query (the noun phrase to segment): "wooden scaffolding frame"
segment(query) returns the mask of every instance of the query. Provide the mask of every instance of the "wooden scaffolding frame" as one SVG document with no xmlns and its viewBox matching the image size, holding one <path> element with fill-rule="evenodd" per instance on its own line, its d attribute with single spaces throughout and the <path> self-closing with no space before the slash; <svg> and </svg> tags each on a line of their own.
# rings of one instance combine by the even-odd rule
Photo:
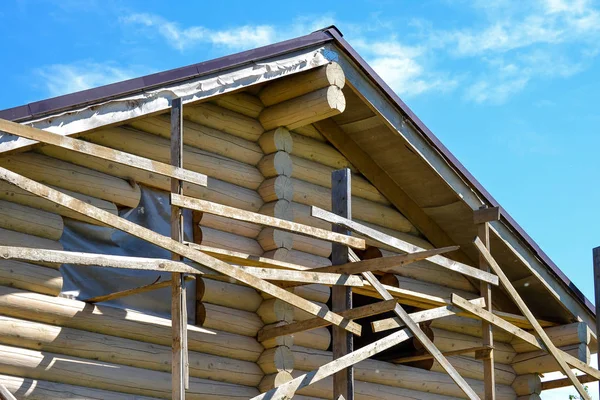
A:
<svg viewBox="0 0 600 400">
<path fill-rule="evenodd" d="M 468 349 L 484 361 L 485 399 L 495 399 L 494 368 L 494 345 L 491 327 L 499 328 L 552 355 L 567 378 L 545 383 L 546 388 L 573 385 L 584 399 L 590 399 L 581 382 L 600 380 L 600 372 L 561 350 L 557 349 L 490 253 L 489 244 L 489 223 L 499 218 L 498 208 L 485 208 L 474 212 L 479 232 L 473 243 L 480 255 L 479 267 L 475 268 L 445 257 L 444 253 L 457 250 L 457 246 L 426 250 L 351 220 L 351 175 L 349 169 L 334 171 L 332 178 L 332 213 L 316 207 L 311 208 L 311 216 L 332 224 L 333 230 L 329 231 L 186 196 L 183 192 L 183 182 L 207 186 L 207 176 L 183 168 L 182 101 L 173 98 L 171 112 L 171 165 L 91 143 L 0 119 L 0 131 L 158 174 L 171 178 L 171 237 L 163 236 L 0 166 L 0 179 L 77 213 L 137 237 L 171 252 L 172 260 L 117 256 L 17 247 L 0 246 L 0 257 L 7 259 L 41 262 L 53 262 L 173 273 L 170 280 L 94 298 L 88 302 L 98 302 L 170 286 L 172 290 L 172 399 L 183 400 L 189 384 L 187 348 L 187 314 L 185 300 L 185 282 L 195 275 L 222 275 L 240 282 L 313 315 L 312 319 L 281 325 L 264 327 L 258 334 L 259 341 L 331 325 L 333 329 L 333 360 L 315 370 L 297 377 L 253 399 L 289 399 L 300 389 L 333 375 L 334 399 L 354 400 L 354 383 L 352 366 L 412 337 L 416 338 L 429 353 L 418 359 L 434 358 L 470 400 L 480 398 L 446 358 L 454 353 L 442 353 L 419 327 L 419 323 L 461 313 L 482 320 L 483 346 Z M 332 267 L 312 268 L 183 242 L 182 212 L 185 208 L 283 230 L 332 242 Z M 381 283 L 373 272 L 400 266 L 422 259 L 480 281 L 480 297 L 469 301 L 453 293 L 450 302 L 419 312 L 407 313 L 394 296 L 392 288 Z M 493 313 L 491 291 L 493 285 L 501 285 L 532 327 L 536 336 L 516 326 L 506 313 Z M 353 320 L 383 313 L 391 310 L 396 317 L 375 321 L 372 325 L 375 332 L 397 328 L 402 328 L 360 349 L 353 349 L 353 335 L 361 335 L 361 326 Z M 309 283 L 319 283 L 332 286 L 332 310 L 309 301 L 285 289 Z M 365 239 L 352 236 L 353 232 L 406 254 L 383 259 L 361 260 L 352 249 L 366 249 Z M 356 308 L 352 308 L 352 293 L 357 287 L 382 301 Z M 0 399 L 14 399 L 0 381 Z M 576 368 L 587 375 L 576 377 L 570 368 Z M 600 249 L 594 263 L 600 272 Z M 415 361 L 415 357 L 403 360 L 397 362 Z"/>
</svg>

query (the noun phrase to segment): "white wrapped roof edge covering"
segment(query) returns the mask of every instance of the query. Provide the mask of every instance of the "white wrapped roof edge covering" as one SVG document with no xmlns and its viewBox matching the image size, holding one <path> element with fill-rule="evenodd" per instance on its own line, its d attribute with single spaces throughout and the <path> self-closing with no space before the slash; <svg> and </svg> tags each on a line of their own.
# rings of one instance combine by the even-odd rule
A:
<svg viewBox="0 0 600 400">
<path fill-rule="evenodd" d="M 269 81 L 288 75 L 309 70 L 329 63 L 339 57 L 334 45 L 327 44 L 271 58 L 176 83 L 155 88 L 131 95 L 113 99 L 102 103 L 90 104 L 81 108 L 24 122 L 37 128 L 65 135 L 70 135 L 113 124 L 149 114 L 168 110 L 172 99 L 180 97 L 185 104 L 230 92 L 249 86 Z M 0 132 L 0 152 L 13 150 L 34 144 L 37 142 Z"/>
</svg>

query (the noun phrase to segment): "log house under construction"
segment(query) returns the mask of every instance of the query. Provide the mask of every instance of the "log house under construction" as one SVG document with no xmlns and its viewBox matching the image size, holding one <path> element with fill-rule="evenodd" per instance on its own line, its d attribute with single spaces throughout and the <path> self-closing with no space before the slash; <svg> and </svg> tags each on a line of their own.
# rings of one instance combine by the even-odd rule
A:
<svg viewBox="0 0 600 400">
<path fill-rule="evenodd" d="M 582 383 L 600 380 L 600 372 L 589 366 L 591 352 L 597 352 L 595 308 L 521 228 L 366 63 L 333 26 L 299 38 L 194 65 L 0 111 L 0 399 L 339 399 L 354 400 L 539 399 L 541 390 L 573 385 L 587 399 Z M 541 374 L 562 370 L 566 378 L 542 383 Z M 571 367 L 584 374 L 576 379 Z"/>
</svg>

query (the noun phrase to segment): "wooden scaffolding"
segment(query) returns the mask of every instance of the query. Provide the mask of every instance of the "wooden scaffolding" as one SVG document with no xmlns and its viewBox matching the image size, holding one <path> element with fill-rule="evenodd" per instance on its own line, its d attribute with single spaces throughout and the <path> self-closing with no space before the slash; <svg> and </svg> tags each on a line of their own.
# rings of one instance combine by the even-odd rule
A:
<svg viewBox="0 0 600 400">
<path fill-rule="evenodd" d="M 312 217 L 331 223 L 334 229 L 330 231 L 187 196 L 183 191 L 184 182 L 207 186 L 207 176 L 183 168 L 182 101 L 173 98 L 171 117 L 171 165 L 81 140 L 1 120 L 0 130 L 14 135 L 171 178 L 171 237 L 164 236 L 0 166 L 1 179 L 29 193 L 110 227 L 120 230 L 171 252 L 172 260 L 118 256 L 7 246 L 0 246 L 0 256 L 5 259 L 38 262 L 51 262 L 168 272 L 172 273 L 171 280 L 89 299 L 93 303 L 167 287 L 172 287 L 172 399 L 184 399 L 189 377 L 187 351 L 186 281 L 197 275 L 230 278 L 311 314 L 312 318 L 296 322 L 264 326 L 257 335 L 263 341 L 331 325 L 333 329 L 333 360 L 308 373 L 302 374 L 253 399 L 290 399 L 299 390 L 330 376 L 334 377 L 334 398 L 354 399 L 353 365 L 413 337 L 420 342 L 429 354 L 397 360 L 403 362 L 433 358 L 460 388 L 465 397 L 473 400 L 481 398 L 445 357 L 452 355 L 473 352 L 484 362 L 485 399 L 495 399 L 493 327 L 508 332 L 534 347 L 550 354 L 558 364 L 567 379 L 545 383 L 547 388 L 572 384 L 583 398 L 590 399 L 581 382 L 600 380 L 600 372 L 555 346 L 491 254 L 489 247 L 489 223 L 499 218 L 498 208 L 483 208 L 474 213 L 479 232 L 473 243 L 480 256 L 478 268 L 444 257 L 445 253 L 457 250 L 457 246 L 426 250 L 352 220 L 350 171 L 342 169 L 334 172 L 332 178 L 332 212 L 315 207 L 310 208 Z M 332 242 L 332 266 L 314 268 L 183 242 L 182 208 L 277 229 Z M 449 301 L 423 311 L 408 313 L 396 300 L 398 289 L 381 283 L 375 274 L 423 259 L 480 282 L 480 297 L 470 301 L 454 293 Z M 438 349 L 418 324 L 451 315 L 463 315 L 482 320 L 483 346 L 444 353 Z M 374 332 L 402 328 L 381 339 L 357 349 L 353 348 L 353 337 L 361 335 L 362 328 L 355 320 L 392 311 L 396 317 L 375 321 L 372 326 Z M 331 311 L 293 293 L 288 288 L 314 283 L 331 286 L 333 294 Z M 521 316 L 497 312 L 492 309 L 491 287 L 502 286 L 534 331 L 534 335 L 517 326 L 523 322 Z M 366 238 L 395 249 L 405 254 L 384 258 L 362 260 L 355 251 L 366 249 Z M 358 292 L 382 300 L 366 306 L 352 307 L 352 292 Z M 0 382 L 0 399 L 14 398 Z M 586 374 L 577 378 L 571 368 Z"/>
</svg>

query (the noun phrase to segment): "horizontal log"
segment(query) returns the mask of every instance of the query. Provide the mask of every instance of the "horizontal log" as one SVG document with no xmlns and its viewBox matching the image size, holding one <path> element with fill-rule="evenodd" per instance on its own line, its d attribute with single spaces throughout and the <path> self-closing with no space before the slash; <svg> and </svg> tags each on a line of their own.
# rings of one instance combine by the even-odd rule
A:
<svg viewBox="0 0 600 400">
<path fill-rule="evenodd" d="M 265 179 L 257 191 L 262 198 L 264 202 L 271 202 L 279 200 L 284 200 L 291 201 L 293 196 L 293 184 L 291 179 L 283 175 L 280 175 L 272 178 Z"/>
<path fill-rule="evenodd" d="M 83 399 L 90 400 L 156 400 L 156 397 L 150 397 L 120 393 L 84 387 L 40 380 L 6 375 L 0 375 L 0 381 L 16 396 L 20 399 L 35 400 L 79 400 Z"/>
<path fill-rule="evenodd" d="M 201 226 L 204 226 L 218 230 L 228 232 L 233 234 L 250 238 L 257 238 L 262 229 L 263 228 L 255 224 L 233 220 L 229 218 L 203 213 L 197 213 L 202 215 L 199 222 Z"/>
<path fill-rule="evenodd" d="M 201 278 L 196 281 L 196 300 L 231 308 L 254 312 L 259 308 L 263 300 L 259 293 L 254 289 L 246 286 L 210 279 Z"/>
<path fill-rule="evenodd" d="M 272 298 L 263 301 L 256 312 L 265 324 L 273 324 L 281 322 L 285 322 L 288 323 L 293 321 L 294 315 L 294 311 L 292 306 L 278 299 Z"/>
<path fill-rule="evenodd" d="M 211 102 L 219 106 L 256 119 L 264 107 L 263 104 L 259 98 L 247 92 L 237 92 L 228 94 L 216 96 Z"/>
<path fill-rule="evenodd" d="M 194 147 L 183 146 L 183 167 L 188 170 L 204 174 L 213 178 L 251 189 L 255 189 L 259 186 L 263 179 L 262 175 L 256 167 L 202 150 Z M 121 128 L 116 127 L 101 130 L 82 136 L 87 140 L 105 146 L 116 149 L 164 163 L 170 162 L 170 140 L 133 129 Z"/>
<path fill-rule="evenodd" d="M 255 337 L 264 324 L 258 316 L 258 315 L 252 312 L 231 308 L 204 302 L 196 304 L 196 324 L 211 330 L 219 330 L 245 336 Z"/>
<path fill-rule="evenodd" d="M 259 211 L 260 214 L 262 214 L 281 219 L 292 221 L 294 221 L 294 211 L 292 207 L 290 202 L 285 200 L 279 200 L 264 204 Z M 329 228 L 325 230 L 331 230 L 329 226 Z M 310 225 L 309 223 L 305 225 Z"/>
<path fill-rule="evenodd" d="M 540 394 L 542 389 L 542 383 L 539 374 L 527 374 L 523 375 L 517 376 L 511 386 L 512 386 L 518 396 L 522 396 L 532 394 Z"/>
<path fill-rule="evenodd" d="M 127 207 L 134 208 L 139 204 L 141 193 L 139 187 L 117 177 L 39 154 L 33 153 L 23 153 L 3 157 L 0 161 L 0 166 L 39 182 L 73 191 L 89 196 L 94 197 Z M 59 152 L 67 152 L 63 148 Z"/>
<path fill-rule="evenodd" d="M 330 296 L 331 291 L 330 287 L 324 285 L 316 284 L 297 286 L 291 289 L 294 293 L 306 299 L 323 303 L 327 302 Z"/>
<path fill-rule="evenodd" d="M 321 328 L 313 329 L 308 331 L 304 331 L 293 334 L 293 344 L 297 346 L 319 350 L 328 350 L 332 339 L 330 330 L 326 327 Z"/>
<path fill-rule="evenodd" d="M 354 365 L 356 385 L 360 382 L 366 382 L 378 385 L 381 388 L 386 387 L 386 389 L 394 387 L 415 390 L 422 393 L 414 398 L 430 398 L 425 396 L 435 394 L 463 398 L 464 394 L 446 373 L 429 371 L 403 365 L 397 365 L 387 362 L 369 359 Z M 316 369 L 332 360 L 332 353 L 328 351 L 322 351 L 294 346 L 292 350 L 296 369 L 305 371 Z M 514 399 L 514 392 L 510 386 L 497 384 L 497 394 L 507 399 Z M 477 393 L 483 393 L 483 382 L 476 380 L 468 379 L 469 384 Z M 388 390 L 383 391 L 379 393 L 388 393 Z"/>
<path fill-rule="evenodd" d="M 280 151 L 263 156 L 261 160 L 256 166 L 265 178 L 270 178 L 279 175 L 291 176 L 293 168 L 292 160 L 287 152 Z"/>
<path fill-rule="evenodd" d="M 293 132 L 309 138 L 311 138 L 321 142 L 327 142 L 327 140 L 312 124 L 310 125 L 305 125 L 305 126 L 294 129 Z"/>
<path fill-rule="evenodd" d="M 265 375 L 263 379 L 258 386 L 259 391 L 262 393 L 270 390 L 286 382 L 291 381 L 292 377 L 290 373 L 286 371 L 281 371 L 276 373 Z"/>
<path fill-rule="evenodd" d="M 346 104 L 346 100 L 341 89 L 336 86 L 328 86 L 265 108 L 262 111 L 258 118 L 265 130 L 268 130 L 283 126 L 290 130 L 310 124 L 340 114 L 345 110 Z"/>
<path fill-rule="evenodd" d="M 311 320 L 315 317 L 304 310 L 297 307 L 293 307 L 294 315 L 294 320 L 296 321 L 300 321 Z M 326 308 L 324 309 L 329 309 L 327 305 L 325 303 L 313 302 L 314 303 L 321 307 Z"/>
<path fill-rule="evenodd" d="M 57 297 L 53 297 L 0 286 L 0 314 L 12 317 L 78 329 L 150 343 L 171 346 L 171 320 L 144 314 L 129 310 L 122 310 L 106 306 L 92 305 L 80 301 Z M 263 350 L 262 346 L 253 338 L 222 332 L 211 334 L 207 330 L 194 326 L 188 325 L 188 345 L 190 350 L 236 359 L 250 361 L 256 361 Z"/>
<path fill-rule="evenodd" d="M 480 320 L 469 317 L 455 315 L 453 316 L 448 316 L 433 320 L 431 324 L 432 327 L 464 334 L 477 337 L 482 337 L 481 321 Z M 511 343 L 514 338 L 513 335 L 496 327 L 493 327 L 494 342 Z"/>
<path fill-rule="evenodd" d="M 333 232 L 327 231 L 281 219 L 268 216 L 218 204 L 188 197 L 171 194 L 171 203 L 178 206 L 238 220 L 272 227 L 278 229 L 343 244 L 352 247 L 362 249 L 366 248 L 363 240 L 354 238 Z"/>
<path fill-rule="evenodd" d="M 87 360 L 70 356 L 65 356 L 53 353 L 22 349 L 6 346 L 0 346 L 0 374 L 15 375 L 35 379 L 40 379 L 75 385 L 83 385 L 93 388 L 171 399 L 171 374 L 163 372 L 153 371 L 98 361 Z M 245 399 L 258 393 L 255 388 L 198 378 L 190 378 L 190 386 L 186 393 L 186 399 L 220 399 L 224 397 Z M 130 384 L 135 381 L 135 385 Z"/>
<path fill-rule="evenodd" d="M 484 344 L 482 339 L 458 333 L 443 330 L 436 328 L 431 328 L 433 332 L 433 342 L 439 350 L 444 352 L 483 346 Z M 511 345 L 504 343 L 498 342 L 494 344 L 494 356 L 495 362 L 503 364 L 511 364 L 517 355 Z"/>
<path fill-rule="evenodd" d="M 55 158 L 63 160 L 114 176 L 126 179 L 131 179 L 141 184 L 162 190 L 170 192 L 170 178 L 154 174 L 146 173 L 135 168 L 107 162 L 95 158 L 95 157 L 72 153 L 67 151 L 60 151 L 50 146 L 46 146 L 38 149 L 42 153 Z M 255 190 L 249 189 L 216 179 L 209 176 L 207 182 L 207 187 L 186 183 L 184 181 L 184 191 L 187 195 L 237 207 L 250 210 L 258 210 L 264 202 L 262 200 Z"/>
<path fill-rule="evenodd" d="M 67 136 L 7 121 L 0 120 L 0 129 L 15 135 L 42 143 L 55 146 L 64 150 L 73 151 L 79 153 L 91 155 L 104 160 L 121 164 L 134 166 L 139 169 L 150 172 L 196 184 L 206 187 L 206 176 L 198 173 L 180 168 L 167 163 L 160 163 L 152 160 L 137 156 L 128 152 L 124 152 Z"/>
<path fill-rule="evenodd" d="M 263 133 L 259 139 L 258 143 L 264 154 L 270 154 L 278 152 L 282 152 L 291 153 L 293 146 L 293 141 L 292 137 L 290 133 L 285 127 L 279 127 Z"/>
<path fill-rule="evenodd" d="M 222 156 L 251 165 L 256 165 L 264 155 L 259 146 L 254 142 L 184 119 L 183 124 L 184 131 L 183 138 L 184 144 L 193 147 L 218 155 Z M 154 134 L 162 137 L 166 139 L 170 139 L 170 115 L 159 115 L 161 116 L 149 117 L 129 121 L 129 125 L 138 130 Z"/>
<path fill-rule="evenodd" d="M 0 343 L 4 345 L 44 351 L 92 360 L 96 360 L 144 369 L 167 372 L 171 371 L 172 352 L 170 346 L 164 346 L 85 331 L 7 317 L 0 316 Z M 262 378 L 263 374 L 254 362 L 237 360 L 204 353 L 189 351 L 189 358 L 190 376 L 250 386 L 256 386 Z"/>
<path fill-rule="evenodd" d="M 540 374 L 552 372 L 561 370 L 555 359 L 546 350 L 537 350 L 531 352 L 518 354 L 514 359 L 512 365 L 515 371 L 519 375 L 521 375 L 533 373 Z M 586 344 L 580 344 L 578 345 L 571 345 L 558 348 L 586 364 L 589 364 L 590 360 L 590 351 Z M 570 363 L 569 360 L 564 360 Z"/>
<path fill-rule="evenodd" d="M 63 233 L 64 225 L 61 215 L 22 205 L 8 201 L 0 200 L 0 227 L 3 228 L 49 239 L 54 240 L 59 240 Z"/>
<path fill-rule="evenodd" d="M 335 169 L 349 168 L 354 172 L 356 172 L 356 168 L 334 147 L 330 144 L 301 135 L 294 132 L 289 132 L 292 139 L 292 149 L 291 154 L 295 156 L 316 162 L 320 164 L 328 166 Z"/>
<path fill-rule="evenodd" d="M 252 255 L 259 256 L 263 254 L 263 250 L 256 240 L 226 232 L 206 227 L 200 226 L 201 237 L 194 239 L 199 241 L 202 245 L 236 251 L 240 251 Z"/>
<path fill-rule="evenodd" d="M 591 337 L 589 328 L 585 322 L 576 322 L 574 323 L 545 328 L 544 330 L 555 346 L 560 347 L 578 344 L 589 344 Z M 517 353 L 523 353 L 537 350 L 536 347 L 517 337 L 515 337 L 511 343 Z"/>
<path fill-rule="evenodd" d="M 331 255 L 332 247 L 332 243 L 329 241 L 322 240 L 311 237 L 293 234 L 292 237 L 292 249 L 303 252 L 312 254 L 320 257 L 327 258 Z"/>
<path fill-rule="evenodd" d="M 355 218 L 400 231 L 417 234 L 416 228 L 403 215 L 393 208 L 354 196 L 352 198 L 352 211 Z M 331 191 L 324 187 L 295 179 L 291 179 L 292 191 L 292 201 L 311 206 L 319 207 L 327 210 L 331 209 Z"/>
<path fill-rule="evenodd" d="M 279 248 L 284 248 L 291 251 L 293 244 L 293 238 L 292 233 L 281 230 L 269 227 L 262 230 L 256 239 L 264 251 L 268 251 L 275 250 Z"/>
<path fill-rule="evenodd" d="M 61 273 L 55 269 L 33 264 L 11 260 L 0 260 L 0 285 L 12 287 L 28 291 L 55 296 L 59 295 L 62 289 L 63 283 L 63 279 Z"/>
<path fill-rule="evenodd" d="M 280 346 L 264 350 L 257 362 L 257 364 L 265 374 L 272 374 L 283 371 L 290 372 L 294 369 L 294 357 L 290 349 L 285 346 Z"/>
<path fill-rule="evenodd" d="M 329 86 L 334 85 L 342 89 L 345 84 L 345 76 L 343 71 L 339 64 L 333 62 L 324 66 L 313 69 L 309 71 L 278 79 L 268 84 L 259 92 L 258 96 L 265 106 L 270 106 L 314 91 Z"/>
<path fill-rule="evenodd" d="M 96 225 L 102 224 L 90 218 L 81 215 L 61 206 L 55 204 L 47 200 L 29 193 L 19 188 L 4 181 L 0 181 L 0 199 L 56 214 L 66 217 L 82 221 Z M 60 189 L 55 187 L 55 189 L 93 205 L 114 215 L 118 214 L 117 208 L 115 204 L 110 202 L 73 192 L 64 189 Z"/>
<path fill-rule="evenodd" d="M 293 347 L 294 339 L 292 336 L 280 336 L 273 338 L 262 341 L 259 340 L 265 349 L 269 349 L 281 346 L 285 346 L 289 348 Z M 272 327 L 282 326 L 288 324 L 285 322 L 276 322 L 275 324 L 266 325 Z"/>
<path fill-rule="evenodd" d="M 484 381 L 484 367 L 482 361 L 466 356 L 449 356 L 448 360 L 463 377 L 468 378 L 475 379 L 479 381 Z M 495 362 L 494 365 L 495 370 L 494 375 L 497 384 L 507 385 L 511 385 L 517 375 L 510 365 Z M 429 369 L 436 372 L 444 373 L 445 371 L 441 365 L 434 361 L 432 366 Z"/>
<path fill-rule="evenodd" d="M 307 269 L 331 265 L 331 261 L 327 258 L 317 256 L 312 254 L 294 250 L 288 250 L 283 248 L 263 253 L 263 257 L 294 264 L 303 266 Z"/>
<path fill-rule="evenodd" d="M 296 179 L 311 183 L 331 189 L 331 174 L 336 169 L 304 158 L 293 155 L 289 156 L 290 170 L 290 176 Z M 357 174 L 353 174 L 352 179 L 352 193 L 354 196 L 389 206 L 390 202 L 371 184 L 361 175 Z M 280 161 L 282 168 L 283 166 L 283 161 Z"/>
<path fill-rule="evenodd" d="M 183 116 L 187 119 L 197 123 L 203 125 L 252 141 L 256 141 L 264 131 L 257 119 L 249 117 L 237 112 L 215 105 L 207 103 L 202 103 L 196 106 L 190 106 L 184 107 Z"/>
</svg>

